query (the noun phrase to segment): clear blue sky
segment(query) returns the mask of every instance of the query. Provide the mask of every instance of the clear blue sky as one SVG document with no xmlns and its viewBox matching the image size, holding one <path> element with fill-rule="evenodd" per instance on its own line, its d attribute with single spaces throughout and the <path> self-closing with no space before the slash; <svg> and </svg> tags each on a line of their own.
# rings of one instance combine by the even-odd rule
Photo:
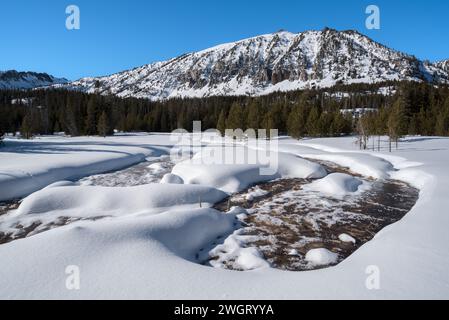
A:
<svg viewBox="0 0 449 320">
<path fill-rule="evenodd" d="M 63 76 L 72 80 L 86 76 L 106 75 L 149 63 L 166 59 L 219 44 L 284 29 L 295 32 L 313 29 L 320 30 L 326 26 L 338 29 L 355 29 L 390 47 L 433 61 L 449 58 L 449 0 L 371 0 L 312 0 L 228 0 L 224 1 L 204 0 L 124 0 L 15 0 L 0 2 L 0 70 L 13 69 L 47 72 L 56 76 Z M 377 4 L 381 10 L 381 30 L 367 30 L 365 26 L 365 9 L 368 4 Z M 69 31 L 65 28 L 65 8 L 71 4 L 79 6 L 81 13 L 81 30 Z"/>
</svg>

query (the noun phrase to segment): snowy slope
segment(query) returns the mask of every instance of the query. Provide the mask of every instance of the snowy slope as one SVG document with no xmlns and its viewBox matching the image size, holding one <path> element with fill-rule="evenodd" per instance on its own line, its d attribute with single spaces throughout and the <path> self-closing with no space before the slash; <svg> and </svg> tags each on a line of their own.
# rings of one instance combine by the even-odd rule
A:
<svg viewBox="0 0 449 320">
<path fill-rule="evenodd" d="M 407 181 L 420 189 L 420 197 L 415 207 L 400 221 L 386 228 L 342 263 L 332 268 L 307 272 L 286 272 L 265 266 L 253 271 L 241 272 L 213 268 L 194 263 L 195 255 L 205 244 L 232 233 L 235 214 L 223 214 L 209 208 L 189 207 L 173 205 L 181 197 L 194 204 L 198 194 L 220 195 L 212 187 L 198 186 L 176 186 L 168 193 L 169 186 L 152 185 L 138 188 L 116 189 L 76 186 L 59 186 L 41 191 L 28 198 L 21 209 L 11 215 L 14 219 L 24 215 L 45 217 L 49 214 L 36 209 L 51 205 L 52 216 L 70 216 L 74 213 L 100 217 L 111 214 L 111 207 L 115 216 L 94 221 L 81 221 L 7 244 L 0 245 L 0 298 L 32 298 L 79 299 L 83 298 L 188 299 L 382 299 L 392 298 L 397 299 L 447 299 L 449 295 L 449 253 L 447 249 L 449 220 L 447 191 L 449 187 L 449 173 L 447 168 L 449 139 L 430 137 L 407 138 L 394 153 L 360 152 L 354 143 L 354 138 L 313 139 L 300 141 L 284 138 L 280 140 L 279 149 L 292 155 L 341 162 L 360 174 L 386 176 Z M 115 137 L 107 141 L 108 149 L 113 143 L 116 151 L 128 152 L 130 147 L 143 146 L 158 148 L 171 146 L 167 136 L 157 134 L 148 136 Z M 67 290 L 67 268 L 70 264 L 79 267 L 81 290 Z M 8 156 L 0 159 L 0 168 L 4 168 L 23 151 L 20 145 L 10 145 Z M 368 290 L 366 283 L 373 268 L 379 270 L 380 286 L 379 290 Z M 19 158 L 23 170 L 33 166 L 49 167 L 42 161 L 36 163 L 36 157 Z M 83 142 L 94 155 L 103 152 L 95 150 L 101 143 L 99 138 L 85 138 Z M 81 143 L 64 142 L 76 154 Z M 61 167 L 69 167 L 71 163 L 60 157 L 56 163 Z M 46 161 L 59 154 L 51 154 L 48 147 Z M 222 168 L 231 176 L 239 172 Z M 310 259 L 323 259 L 323 253 Z M 41 141 L 31 141 L 37 145 L 47 141 Z M 334 181 L 340 186 L 344 181 Z M 123 197 L 116 196 L 122 191 Z"/>
<path fill-rule="evenodd" d="M 27 72 L 18 72 L 14 70 L 10 70 L 8 71 L 0 71 L 0 89 L 32 89 L 32 88 L 48 86 L 56 84 L 64 84 L 68 82 L 68 80 L 64 78 L 56 78 L 52 76 L 45 73 Z"/>
<path fill-rule="evenodd" d="M 166 146 L 159 147 L 158 142 L 145 135 L 133 137 L 135 144 L 122 145 L 122 140 L 129 141 L 126 136 L 105 139 L 79 138 L 74 139 L 61 137 L 55 137 L 39 138 L 34 141 L 12 140 L 7 140 L 0 153 L 0 201 L 20 198 L 58 181 L 81 177 L 120 169 L 144 161 L 147 156 L 159 156 L 169 153 Z M 153 142 L 149 146 L 141 142 Z"/>
<path fill-rule="evenodd" d="M 331 29 L 320 31 L 309 31 L 296 34 L 284 31 L 260 36 L 218 46 L 198 52 L 183 55 L 170 60 L 151 64 L 109 76 L 97 78 L 83 78 L 62 87 L 91 92 L 98 92 L 126 97 L 130 96 L 155 100 L 177 97 L 202 97 L 218 95 L 261 95 L 279 90 L 284 91 L 312 87 L 327 87 L 339 83 L 368 83 L 389 80 L 410 80 L 449 83 L 448 69 L 444 70 L 438 65 L 420 61 L 411 56 L 388 48 L 355 31 L 338 31 Z"/>
</svg>

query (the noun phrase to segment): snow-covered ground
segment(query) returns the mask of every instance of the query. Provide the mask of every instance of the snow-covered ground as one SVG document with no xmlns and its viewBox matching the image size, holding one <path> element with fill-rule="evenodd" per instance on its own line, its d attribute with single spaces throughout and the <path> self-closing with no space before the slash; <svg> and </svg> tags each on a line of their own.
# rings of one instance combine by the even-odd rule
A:
<svg viewBox="0 0 449 320">
<path fill-rule="evenodd" d="M 56 181 L 71 179 L 117 170 L 143 161 L 148 157 L 154 157 L 169 154 L 169 135 L 162 135 L 158 136 L 144 134 L 131 137 L 125 135 L 106 139 L 96 138 L 77 138 L 49 137 L 37 138 L 32 141 L 10 139 L 6 141 L 0 152 L 0 201 L 23 197 Z"/>
<path fill-rule="evenodd" d="M 196 262 L 197 254 L 212 244 L 221 245 L 238 228 L 240 211 L 236 208 L 225 214 L 210 207 L 224 199 L 228 193 L 243 190 L 253 183 L 264 181 L 264 177 L 257 174 L 258 164 L 219 165 L 186 161 L 176 164 L 171 175 L 163 178 L 161 182 L 128 187 L 121 186 L 109 187 L 72 182 L 81 178 L 120 169 L 169 154 L 173 144 L 168 135 L 143 134 L 101 138 L 45 137 L 27 142 L 8 139 L 5 148 L 0 151 L 0 201 L 27 196 L 18 208 L 0 217 L 0 233 L 20 224 L 39 221 L 47 227 L 40 233 L 0 245 L 0 298 L 58 298 L 67 299 L 90 298 L 209 299 L 299 299 L 330 298 L 339 299 L 360 298 L 365 299 L 388 298 L 449 298 L 449 233 L 449 198 L 449 139 L 428 137 L 406 138 L 393 153 L 359 152 L 353 138 L 314 139 L 297 141 L 284 137 L 279 139 L 279 169 L 270 179 L 286 177 L 322 179 L 308 185 L 315 191 L 341 197 L 360 192 L 363 186 L 356 178 L 339 174 L 326 177 L 322 167 L 311 159 L 334 162 L 366 177 L 403 180 L 420 189 L 420 196 L 417 204 L 402 220 L 386 228 L 347 259 L 335 267 L 305 272 L 291 272 L 272 269 L 252 248 L 240 248 L 236 243 L 227 243 L 240 249 L 239 262 L 253 270 L 242 272 L 204 266 Z M 314 264 L 332 263 L 336 257 L 331 251 L 314 250 L 305 257 Z M 65 283 L 74 277 L 70 270 L 79 270 L 80 290 L 69 290 Z M 250 196 L 256 198 L 264 195 L 261 190 L 254 189 Z M 353 242 L 351 235 L 341 235 L 341 242 Z M 48 224 L 60 218 L 65 218 L 53 228 Z M 62 179 L 73 181 L 59 183 L 43 188 Z M 154 165 L 150 168 L 156 172 L 163 167 Z"/>
</svg>

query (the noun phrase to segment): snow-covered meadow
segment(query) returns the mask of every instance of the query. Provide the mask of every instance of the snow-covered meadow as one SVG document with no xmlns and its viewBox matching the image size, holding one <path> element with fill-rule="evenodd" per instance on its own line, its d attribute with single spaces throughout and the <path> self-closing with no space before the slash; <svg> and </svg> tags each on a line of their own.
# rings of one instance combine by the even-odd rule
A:
<svg viewBox="0 0 449 320">
<path fill-rule="evenodd" d="M 23 198 L 18 208 L 0 216 L 0 238 L 8 239 L 0 247 L 0 298 L 51 298 L 74 299 L 84 298 L 191 299 L 304 299 L 449 298 L 449 257 L 447 229 L 449 225 L 449 139 L 430 137 L 406 138 L 393 153 L 383 152 L 359 151 L 352 138 L 311 139 L 298 141 L 285 137 L 279 138 L 275 150 L 270 150 L 269 155 L 275 153 L 278 165 L 275 172 L 261 174 L 262 165 L 257 163 L 217 164 L 210 158 L 215 145 L 206 139 L 200 144 L 205 147 L 190 159 L 168 160 L 175 143 L 168 134 L 138 134 L 100 138 L 41 137 L 31 141 L 8 139 L 0 152 L 0 202 Z M 212 208 L 219 202 L 258 183 L 277 179 L 300 179 L 305 180 L 304 191 L 336 199 L 354 197 L 370 188 L 370 181 L 393 179 L 408 183 L 420 191 L 418 202 L 402 220 L 386 228 L 338 265 L 319 270 L 296 272 L 279 270 L 270 266 L 257 249 L 244 246 L 234 233 L 241 228 L 243 216 L 250 214 L 241 208 L 232 207 L 225 213 Z M 304 259 L 314 265 L 332 265 L 337 259 L 336 253 L 323 248 L 308 251 Z M 331 162 L 348 169 L 361 177 L 341 173 L 328 174 L 319 161 Z M 222 266 L 227 252 L 235 255 L 235 261 L 247 271 L 228 270 Z M 74 265 L 79 272 L 79 291 L 66 285 Z M 265 190 L 254 187 L 243 197 L 246 202 L 266 196 Z M 215 251 L 221 257 L 205 266 L 198 262 L 198 257 Z M 252 149 L 241 142 L 235 148 L 229 140 L 223 150 L 231 148 L 239 154 Z M 339 234 L 339 241 L 351 244 L 357 241 L 349 234 Z M 132 176 L 129 186 L 121 183 L 124 178 Z M 291 255 L 301 255 L 297 251 L 291 250 Z"/>
</svg>

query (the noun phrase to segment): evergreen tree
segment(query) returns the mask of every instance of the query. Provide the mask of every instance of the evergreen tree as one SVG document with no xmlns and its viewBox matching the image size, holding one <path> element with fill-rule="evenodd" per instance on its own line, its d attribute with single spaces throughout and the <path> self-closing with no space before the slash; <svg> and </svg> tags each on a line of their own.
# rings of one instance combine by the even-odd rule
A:
<svg viewBox="0 0 449 320">
<path fill-rule="evenodd" d="M 390 138 L 390 151 L 391 149 L 391 143 L 393 140 L 396 144 L 396 148 L 398 148 L 398 142 L 400 138 L 408 132 L 408 126 L 405 106 L 402 99 L 397 99 L 392 108 L 388 121 L 388 134 Z"/>
<path fill-rule="evenodd" d="M 306 125 L 307 133 L 312 136 L 318 136 L 321 134 L 320 129 L 319 121 L 320 117 L 320 112 L 318 108 L 316 107 L 312 107 L 312 108 L 307 119 Z"/>
<path fill-rule="evenodd" d="M 4 136 L 7 132 L 7 120 L 6 113 L 5 115 L 3 111 L 0 107 L 0 147 L 3 143 Z"/>
<path fill-rule="evenodd" d="M 233 103 L 229 112 L 229 114 L 226 121 L 226 129 L 240 129 L 244 130 L 244 123 L 243 112 L 242 108 L 237 102 Z"/>
<path fill-rule="evenodd" d="M 63 116 L 65 119 L 66 129 L 67 127 L 66 133 L 71 135 L 72 136 L 78 136 L 80 132 L 80 129 L 78 123 L 78 117 L 80 116 L 76 109 L 74 100 L 72 97 L 68 97 L 66 107 L 66 111 L 64 115 Z"/>
<path fill-rule="evenodd" d="M 351 132 L 352 116 L 351 118 L 347 117 L 346 117 L 339 111 L 335 112 L 334 111 L 332 122 L 330 129 L 330 131 L 331 135 L 336 136 L 340 136 L 343 134 L 347 134 Z"/>
<path fill-rule="evenodd" d="M 31 139 L 33 135 L 32 121 L 31 114 L 29 113 L 27 113 L 23 119 L 21 127 L 21 134 L 22 138 L 27 139 Z"/>
<path fill-rule="evenodd" d="M 108 134 L 110 129 L 109 128 L 109 120 L 106 112 L 104 110 L 101 114 L 101 115 L 98 122 L 97 129 L 98 132 L 101 136 L 106 137 Z"/>
<path fill-rule="evenodd" d="M 217 125 L 217 130 L 222 134 L 220 135 L 224 136 L 226 128 L 226 118 L 225 111 L 222 109 L 220 113 Z"/>
<path fill-rule="evenodd" d="M 252 100 L 248 106 L 247 109 L 247 118 L 246 127 L 252 129 L 256 130 L 261 129 L 261 106 L 257 104 L 256 100 Z"/>
<path fill-rule="evenodd" d="M 277 123 L 276 118 L 275 120 L 276 115 L 271 111 L 267 111 L 269 112 L 266 112 L 264 118 L 262 122 L 262 129 L 266 130 L 266 138 L 273 138 L 272 136 L 273 130 L 279 130 L 276 123 Z"/>
<path fill-rule="evenodd" d="M 88 99 L 87 110 L 87 115 L 85 127 L 86 133 L 88 135 L 96 135 L 97 133 L 97 105 L 95 96 L 91 96 L 89 100 Z"/>
<path fill-rule="evenodd" d="M 298 105 L 298 106 L 293 107 L 287 120 L 288 134 L 294 138 L 297 139 L 304 137 L 306 130 L 306 115 L 305 108 L 302 106 Z"/>
<path fill-rule="evenodd" d="M 437 118 L 436 124 L 435 133 L 438 136 L 448 136 L 449 134 L 449 96 L 446 100 L 444 105 Z"/>
</svg>

